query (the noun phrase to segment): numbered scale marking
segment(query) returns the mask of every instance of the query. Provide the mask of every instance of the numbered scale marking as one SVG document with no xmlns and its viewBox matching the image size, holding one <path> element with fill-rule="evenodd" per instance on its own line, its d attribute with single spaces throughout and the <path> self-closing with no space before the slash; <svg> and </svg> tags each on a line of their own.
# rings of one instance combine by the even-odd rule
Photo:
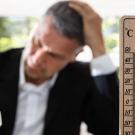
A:
<svg viewBox="0 0 135 135">
<path fill-rule="evenodd" d="M 123 16 L 120 23 L 120 77 L 119 75 L 120 81 L 120 135 L 135 135 L 135 16 Z"/>
</svg>

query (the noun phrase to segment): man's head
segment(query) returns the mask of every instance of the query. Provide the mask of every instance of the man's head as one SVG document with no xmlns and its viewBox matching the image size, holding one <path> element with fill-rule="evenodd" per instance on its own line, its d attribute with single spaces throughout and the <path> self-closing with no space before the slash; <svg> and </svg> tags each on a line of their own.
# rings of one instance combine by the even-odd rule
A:
<svg viewBox="0 0 135 135">
<path fill-rule="evenodd" d="M 53 17 L 53 23 L 58 30 L 61 34 L 67 37 L 72 38 L 77 40 L 80 46 L 82 46 L 86 43 L 84 43 L 83 26 L 82 16 L 77 12 L 73 9 L 69 7 L 69 1 L 62 1 L 60 2 L 59 2 L 50 7 L 44 15 L 44 16 L 48 15 Z"/>
<path fill-rule="evenodd" d="M 75 11 L 68 6 L 69 2 L 65 1 L 63 2 L 59 2 L 50 7 L 46 13 L 43 17 L 43 18 L 35 32 L 33 37 L 30 43 L 29 42 L 29 47 L 26 48 L 27 54 L 25 58 L 25 68 L 26 78 L 30 81 L 39 84 L 44 81 L 48 79 L 52 76 L 57 72 L 66 66 L 68 63 L 73 62 L 77 54 L 82 50 L 82 46 L 84 45 L 83 32 L 83 28 L 82 19 L 80 15 Z"/>
</svg>

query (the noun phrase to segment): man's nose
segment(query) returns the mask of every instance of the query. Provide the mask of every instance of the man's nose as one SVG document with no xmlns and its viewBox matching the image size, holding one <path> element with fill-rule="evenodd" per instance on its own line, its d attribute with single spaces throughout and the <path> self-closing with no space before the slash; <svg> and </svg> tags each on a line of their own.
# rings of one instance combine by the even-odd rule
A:
<svg viewBox="0 0 135 135">
<path fill-rule="evenodd" d="M 41 66 L 39 67 L 43 66 L 42 67 L 46 65 L 47 61 L 47 53 L 48 49 L 46 48 L 41 48 L 37 50 L 34 56 L 33 61 L 36 67 L 37 66 Z"/>
</svg>

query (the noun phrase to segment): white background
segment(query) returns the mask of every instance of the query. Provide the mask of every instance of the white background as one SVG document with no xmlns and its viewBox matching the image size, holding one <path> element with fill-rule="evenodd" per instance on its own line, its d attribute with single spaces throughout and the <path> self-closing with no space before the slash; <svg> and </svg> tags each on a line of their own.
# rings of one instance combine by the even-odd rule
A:
<svg viewBox="0 0 135 135">
<path fill-rule="evenodd" d="M 9 16 L 13 15 L 26 16 L 38 16 L 43 14 L 49 5 L 59 0 L 0 0 L 0 16 Z M 91 5 L 99 12 L 102 17 L 106 16 L 115 15 L 135 15 L 135 0 L 83 0 Z"/>
</svg>

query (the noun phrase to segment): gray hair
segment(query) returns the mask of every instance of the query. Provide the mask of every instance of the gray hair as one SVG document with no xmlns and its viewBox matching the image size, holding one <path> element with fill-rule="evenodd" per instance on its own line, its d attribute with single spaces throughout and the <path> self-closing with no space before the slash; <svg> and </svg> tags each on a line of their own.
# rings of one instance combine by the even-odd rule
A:
<svg viewBox="0 0 135 135">
<path fill-rule="evenodd" d="M 83 27 L 83 23 L 82 16 L 77 12 L 73 9 L 69 7 L 69 2 L 67 1 L 60 1 L 62 2 L 58 2 L 51 6 L 44 15 L 44 16 L 49 15 L 51 15 L 53 18 L 54 19 L 53 22 L 54 25 L 62 35 L 66 36 L 66 37 L 74 39 L 78 41 L 80 46 L 81 46 L 85 45 L 84 36 Z"/>
</svg>

